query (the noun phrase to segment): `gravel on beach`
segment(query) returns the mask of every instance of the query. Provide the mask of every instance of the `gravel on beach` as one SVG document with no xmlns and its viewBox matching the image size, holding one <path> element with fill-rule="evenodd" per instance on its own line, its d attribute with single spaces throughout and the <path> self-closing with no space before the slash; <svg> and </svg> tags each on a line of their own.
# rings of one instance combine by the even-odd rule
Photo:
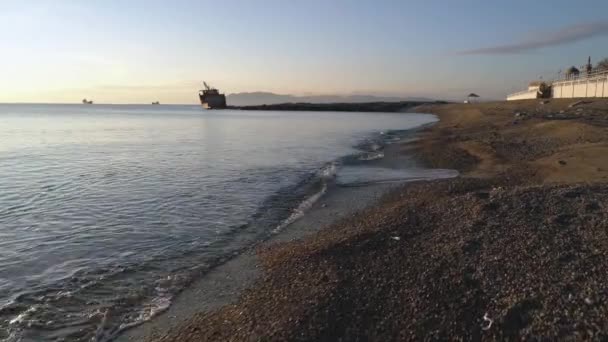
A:
<svg viewBox="0 0 608 342">
<path fill-rule="evenodd" d="M 266 340 L 347 341 L 370 340 L 501 340 L 545 338 L 549 339 L 592 340 L 608 339 L 608 179 L 608 130 L 602 118 L 608 118 L 608 101 L 591 101 L 568 110 L 569 101 L 524 101 L 517 103 L 488 103 L 476 105 L 436 105 L 421 107 L 417 111 L 437 113 L 442 122 L 423 133 L 420 140 L 403 148 L 417 153 L 420 159 L 435 167 L 453 167 L 463 172 L 463 176 L 453 179 L 412 183 L 390 193 L 375 205 L 344 219 L 303 240 L 266 245 L 257 250 L 265 272 L 252 288 L 245 291 L 238 302 L 215 311 L 199 313 L 179 327 L 168 332 L 158 341 L 235 341 Z M 582 109 L 573 120 L 552 120 L 546 113 Z"/>
</svg>

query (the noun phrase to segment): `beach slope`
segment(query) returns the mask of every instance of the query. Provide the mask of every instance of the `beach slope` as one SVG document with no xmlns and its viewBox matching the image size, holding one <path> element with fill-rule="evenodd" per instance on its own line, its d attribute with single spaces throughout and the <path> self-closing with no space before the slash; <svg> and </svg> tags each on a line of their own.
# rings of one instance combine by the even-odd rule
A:
<svg viewBox="0 0 608 342">
<path fill-rule="evenodd" d="M 264 273 L 236 302 L 213 311 L 199 313 L 157 339 L 163 341 L 330 340 L 513 339 L 543 336 L 553 339 L 608 339 L 608 272 L 608 100 L 598 100 L 575 104 L 576 100 L 552 100 L 547 103 L 534 101 L 473 104 L 428 104 L 410 110 L 437 114 L 442 121 L 421 133 L 421 140 L 400 146 L 405 153 L 413 153 L 430 167 L 458 169 L 463 176 L 452 179 L 411 183 L 391 192 L 374 205 L 342 219 L 313 235 L 300 240 L 268 244 L 257 250 Z"/>
</svg>

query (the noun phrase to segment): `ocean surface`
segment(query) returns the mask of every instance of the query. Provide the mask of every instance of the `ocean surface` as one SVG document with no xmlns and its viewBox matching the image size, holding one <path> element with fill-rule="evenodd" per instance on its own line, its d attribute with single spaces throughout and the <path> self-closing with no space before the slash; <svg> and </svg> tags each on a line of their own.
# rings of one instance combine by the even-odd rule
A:
<svg viewBox="0 0 608 342">
<path fill-rule="evenodd" d="M 407 136 L 406 130 L 436 121 L 435 116 L 416 114 L 232 111 L 205 111 L 198 106 L 42 105 L 0 105 L 0 341 L 53 341 L 58 340 L 109 341 L 124 329 L 149 319 L 169 306 L 175 295 L 192 281 L 231 256 L 277 232 L 306 212 L 307 207 L 327 191 L 330 182 L 337 186 L 424 177 L 425 170 L 366 168 L 366 161 L 382 158 L 382 146 Z"/>
</svg>

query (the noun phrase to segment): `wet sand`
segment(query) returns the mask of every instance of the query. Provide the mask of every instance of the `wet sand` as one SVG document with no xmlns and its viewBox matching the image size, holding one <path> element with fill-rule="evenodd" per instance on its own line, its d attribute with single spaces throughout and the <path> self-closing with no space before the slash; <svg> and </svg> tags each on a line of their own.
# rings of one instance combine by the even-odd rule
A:
<svg viewBox="0 0 608 342">
<path fill-rule="evenodd" d="M 551 100 L 545 104 L 535 101 L 474 104 L 425 105 L 411 110 L 437 114 L 442 121 L 423 132 L 421 140 L 400 146 L 404 153 L 414 154 L 429 167 L 458 169 L 463 176 L 453 179 L 410 183 L 390 192 L 372 206 L 351 214 L 300 240 L 266 244 L 256 250 L 261 266 L 261 276 L 233 303 L 216 309 L 195 314 L 177 327 L 163 332 L 155 341 L 326 340 L 414 340 L 437 339 L 496 340 L 537 338 L 583 340 L 608 339 L 608 272 L 608 100 L 597 100 L 571 107 L 577 100 Z M 310 222 L 313 231 L 321 225 Z"/>
<path fill-rule="evenodd" d="M 183 291 L 168 310 L 152 320 L 125 332 L 116 341 L 137 341 L 148 340 L 162 336 L 182 324 L 200 312 L 208 312 L 227 304 L 234 303 L 242 292 L 253 284 L 263 274 L 255 250 L 250 250 L 217 267 Z M 374 203 L 387 191 L 397 186 L 397 184 L 375 184 L 363 187 L 335 188 L 318 202 L 300 219 L 296 221 L 274 236 L 268 243 L 293 241 L 314 233 L 324 226 L 346 217 Z M 354 197 L 358 201 L 351 201 Z"/>
</svg>

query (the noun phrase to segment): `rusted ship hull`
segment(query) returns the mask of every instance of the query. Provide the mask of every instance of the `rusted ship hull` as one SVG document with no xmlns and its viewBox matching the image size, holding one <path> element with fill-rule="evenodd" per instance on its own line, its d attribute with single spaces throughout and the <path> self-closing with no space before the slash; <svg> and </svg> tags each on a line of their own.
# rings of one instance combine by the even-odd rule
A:
<svg viewBox="0 0 608 342">
<path fill-rule="evenodd" d="M 207 109 L 221 109 L 226 108 L 226 99 L 225 95 L 220 93 L 218 89 L 210 86 L 205 82 L 203 82 L 205 88 L 199 91 L 199 98 L 202 106 Z"/>
<path fill-rule="evenodd" d="M 226 99 L 224 94 L 211 94 L 205 95 L 201 94 L 199 96 L 201 104 L 205 109 L 222 109 L 226 108 Z"/>
</svg>

